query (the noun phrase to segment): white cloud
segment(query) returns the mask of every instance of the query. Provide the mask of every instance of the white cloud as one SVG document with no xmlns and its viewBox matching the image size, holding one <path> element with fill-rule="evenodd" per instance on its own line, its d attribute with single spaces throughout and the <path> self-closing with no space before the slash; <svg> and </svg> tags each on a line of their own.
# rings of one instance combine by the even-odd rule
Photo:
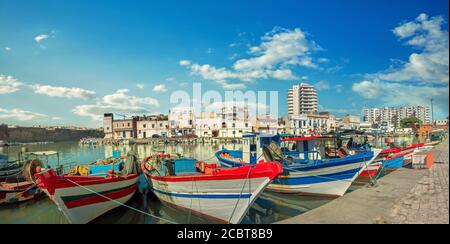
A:
<svg viewBox="0 0 450 244">
<path fill-rule="evenodd" d="M 45 40 L 49 38 L 50 36 L 46 34 L 41 34 L 36 36 L 35 35 L 34 40 L 38 43 L 40 43 Z"/>
<path fill-rule="evenodd" d="M 449 46 L 448 31 L 441 29 L 445 22 L 442 16 L 430 17 L 425 14 L 420 14 L 415 20 L 401 24 L 392 31 L 405 45 L 412 47 L 419 52 L 410 54 L 409 60 L 405 62 L 394 59 L 392 66 L 387 70 L 373 74 L 366 75 L 366 80 L 353 84 L 352 90 L 361 96 L 366 99 L 373 99 L 381 103 L 381 106 L 422 105 L 426 105 L 430 104 L 430 99 L 434 99 L 436 105 L 435 110 L 443 115 L 448 115 L 449 89 Z"/>
<path fill-rule="evenodd" d="M 143 89 L 145 85 L 140 83 L 139 83 L 135 85 L 137 86 L 136 87 L 140 89 Z"/>
<path fill-rule="evenodd" d="M 214 51 L 214 49 L 212 48 L 208 48 L 206 52 L 208 54 L 212 54 Z"/>
<path fill-rule="evenodd" d="M 317 61 L 320 63 L 326 63 L 330 61 L 328 58 L 319 58 Z"/>
<path fill-rule="evenodd" d="M 11 51 L 13 49 L 9 47 L 5 47 L 5 49 L 4 47 L 5 51 Z"/>
<path fill-rule="evenodd" d="M 368 79 L 378 79 L 388 81 L 395 81 L 399 82 L 404 81 L 415 81 L 424 84 L 449 84 L 449 45 L 448 32 L 441 27 L 446 23 L 442 16 L 438 16 L 430 18 L 425 14 L 420 14 L 414 21 L 408 22 L 398 26 L 392 31 L 396 36 L 408 46 L 412 47 L 419 51 L 411 54 L 408 61 L 395 64 L 389 69 L 379 73 L 366 75 Z"/>
<path fill-rule="evenodd" d="M 198 64 L 185 60 L 180 61 L 180 66 L 185 66 L 190 70 L 192 75 L 199 75 L 206 80 L 211 80 L 228 87 L 245 87 L 245 83 L 253 82 L 257 79 L 262 79 L 293 80 L 298 79 L 291 69 L 298 66 L 317 69 L 318 65 L 313 60 L 311 53 L 322 49 L 313 41 L 308 39 L 306 34 L 299 28 L 292 30 L 280 28 L 275 28 L 266 34 L 261 39 L 261 43 L 257 46 L 249 47 L 248 53 L 251 57 L 237 60 L 230 69 L 224 67 L 220 68 L 207 64 Z M 238 57 L 235 53 L 232 58 Z M 229 81 L 234 79 L 234 83 Z"/>
<path fill-rule="evenodd" d="M 58 87 L 47 85 L 31 85 L 32 88 L 36 94 L 40 94 L 52 97 L 61 97 L 71 99 L 75 98 L 84 99 L 93 99 L 96 93 L 94 91 L 86 90 L 81 88 L 71 87 L 73 88 L 63 87 Z"/>
<path fill-rule="evenodd" d="M 324 80 L 323 80 L 316 82 L 314 85 L 314 87 L 318 90 L 326 90 L 330 88 L 330 84 L 326 81 Z"/>
<path fill-rule="evenodd" d="M 158 84 L 160 85 L 155 85 L 153 89 L 153 91 L 157 92 L 162 93 L 166 92 L 167 90 L 166 86 L 163 84 Z"/>
<path fill-rule="evenodd" d="M 406 84 L 377 81 L 362 81 L 354 84 L 353 83 L 352 90 L 364 98 L 369 99 L 378 99 L 382 101 L 384 105 L 394 106 L 411 105 L 426 105 L 430 104 L 430 99 L 434 99 L 438 110 L 444 114 L 448 114 L 449 92 L 449 87 L 443 87 L 421 86 Z"/>
<path fill-rule="evenodd" d="M 75 107 L 72 111 L 75 114 L 85 117 L 89 117 L 95 120 L 100 121 L 104 113 L 112 113 L 110 112 L 127 114 L 134 113 L 146 113 L 150 112 L 150 107 L 159 107 L 160 105 L 159 101 L 153 98 L 149 97 L 139 97 L 128 95 L 128 89 L 120 89 L 114 93 L 105 96 L 100 99 L 96 104 L 84 105 L 80 105 Z"/>
<path fill-rule="evenodd" d="M 5 119 L 13 119 L 21 121 L 28 121 L 41 118 L 47 117 L 46 115 L 42 114 L 15 108 L 10 110 L 6 109 L 0 108 L 0 118 Z"/>
<path fill-rule="evenodd" d="M 182 60 L 178 63 L 182 66 L 189 66 L 191 63 L 191 61 L 187 60 Z"/>
<path fill-rule="evenodd" d="M 52 116 L 52 120 L 62 120 L 62 118 L 60 117 L 55 117 L 57 116 L 53 117 Z"/>
<path fill-rule="evenodd" d="M 22 85 L 23 87 L 23 83 L 18 81 L 18 80 L 11 76 L 0 75 L 0 94 L 4 94 L 13 93 L 19 90 Z"/>
<path fill-rule="evenodd" d="M 270 32 L 265 34 L 262 38 L 262 43 L 258 46 L 251 47 L 249 53 L 256 57 L 238 60 L 233 66 L 235 70 L 272 69 L 280 65 L 297 65 L 309 67 L 316 67 L 308 53 L 312 51 L 320 50 L 320 47 L 306 38 L 306 34 L 299 28 L 292 30 L 279 28 L 275 28 Z"/>
<path fill-rule="evenodd" d="M 173 77 L 170 77 L 165 80 L 167 81 L 173 81 L 177 80 Z"/>
</svg>

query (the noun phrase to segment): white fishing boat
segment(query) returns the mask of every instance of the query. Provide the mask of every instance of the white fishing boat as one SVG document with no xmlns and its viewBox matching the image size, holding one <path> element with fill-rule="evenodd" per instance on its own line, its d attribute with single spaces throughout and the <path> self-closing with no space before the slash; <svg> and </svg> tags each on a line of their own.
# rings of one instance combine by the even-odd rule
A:
<svg viewBox="0 0 450 244">
<path fill-rule="evenodd" d="M 151 189 L 160 200 L 165 203 L 185 210 L 189 213 L 207 218 L 215 222 L 236 224 L 240 222 L 258 196 L 274 178 L 276 178 L 282 171 L 281 165 L 276 163 L 271 162 L 231 169 L 225 169 L 218 166 L 202 163 L 192 159 L 166 159 L 161 162 L 166 165 L 169 161 L 176 166 L 172 172 L 170 168 L 165 172 L 171 172 L 166 177 L 164 171 L 164 167 L 160 170 L 155 169 L 153 158 L 147 158 L 142 161 L 141 166 L 142 169 Z"/>
</svg>

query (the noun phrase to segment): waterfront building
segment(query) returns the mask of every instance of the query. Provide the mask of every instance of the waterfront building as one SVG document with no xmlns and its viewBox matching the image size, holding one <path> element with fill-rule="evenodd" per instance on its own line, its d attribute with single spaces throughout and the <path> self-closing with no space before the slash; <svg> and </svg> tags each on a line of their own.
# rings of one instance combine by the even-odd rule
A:
<svg viewBox="0 0 450 244">
<path fill-rule="evenodd" d="M 104 116 L 103 121 L 104 127 L 103 125 L 103 130 L 105 135 L 104 139 L 135 139 L 136 137 L 136 124 L 138 117 L 133 117 L 129 119 L 125 119 L 117 120 L 114 119 L 114 115 L 111 113 L 105 113 Z"/>
<path fill-rule="evenodd" d="M 222 124 L 222 116 L 219 114 L 215 112 L 203 112 L 199 114 L 201 115 L 196 116 L 195 122 L 196 126 L 195 133 L 198 137 L 208 138 L 219 137 L 220 131 Z"/>
<path fill-rule="evenodd" d="M 153 138 L 162 137 L 164 138 L 169 136 L 169 123 L 168 116 L 166 115 L 161 114 L 159 115 L 141 116 L 137 118 L 136 127 L 137 125 L 137 138 L 140 139 Z"/>
<path fill-rule="evenodd" d="M 301 84 L 293 86 L 292 89 L 288 89 L 288 115 L 293 116 L 298 116 L 302 114 L 312 113 L 316 113 L 318 109 L 318 101 L 317 92 L 314 87 L 310 85 L 305 83 L 301 83 Z"/>
<path fill-rule="evenodd" d="M 252 122 L 249 113 L 248 107 L 246 106 L 229 105 L 225 105 L 220 109 L 220 114 L 222 121 L 219 132 L 219 137 L 226 138 L 241 138 L 243 134 L 254 131 L 253 130 Z"/>
<path fill-rule="evenodd" d="M 430 107 L 422 106 L 404 106 L 400 107 L 395 107 L 373 108 L 364 108 L 364 122 L 369 122 L 373 124 L 381 125 L 382 123 L 387 124 L 389 128 L 394 128 L 400 126 L 400 121 L 405 118 L 416 117 L 420 119 L 422 123 L 427 124 L 431 123 L 431 116 L 430 118 L 431 111 Z"/>
<path fill-rule="evenodd" d="M 112 128 L 113 132 L 113 139 L 125 139 L 123 140 L 135 139 L 136 135 L 136 127 L 137 117 L 134 117 L 130 119 L 113 120 L 113 124 Z"/>
<path fill-rule="evenodd" d="M 315 113 L 311 113 L 289 116 L 290 133 L 297 135 L 303 134 L 320 133 L 326 133 L 335 130 L 336 126 L 336 118 L 328 112 L 317 112 Z"/>
<path fill-rule="evenodd" d="M 112 139 L 113 137 L 113 121 L 114 117 L 112 113 L 106 113 L 104 114 L 103 123 L 103 127 L 105 136 L 103 137 L 106 139 Z"/>
<path fill-rule="evenodd" d="M 195 120 L 195 116 L 194 109 L 190 107 L 177 107 L 169 110 L 169 114 L 168 118 L 169 122 L 169 131 L 172 136 L 184 136 L 191 135 L 195 134 L 195 127 L 196 129 Z"/>
<path fill-rule="evenodd" d="M 338 122 L 337 127 L 342 130 L 359 130 L 360 128 L 360 119 L 359 117 L 350 115 L 346 115 Z"/>
<path fill-rule="evenodd" d="M 278 123 L 279 119 L 278 118 L 274 118 L 269 115 L 259 115 L 255 120 L 255 126 L 254 130 L 256 133 L 265 134 L 277 134 L 278 132 Z"/>
</svg>

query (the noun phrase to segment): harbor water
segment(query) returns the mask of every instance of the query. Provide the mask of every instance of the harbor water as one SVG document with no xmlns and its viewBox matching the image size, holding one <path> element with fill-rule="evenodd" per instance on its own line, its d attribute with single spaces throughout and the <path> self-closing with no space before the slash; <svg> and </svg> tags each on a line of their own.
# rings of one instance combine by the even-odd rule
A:
<svg viewBox="0 0 450 244">
<path fill-rule="evenodd" d="M 145 224 L 167 223 L 164 219 L 179 223 L 212 223 L 207 220 L 193 215 L 186 211 L 162 204 L 153 194 L 149 192 L 148 196 L 135 195 L 127 204 L 131 207 L 162 218 L 158 219 L 123 206 L 117 208 L 105 214 L 93 221 L 94 223 Z M 273 223 L 301 214 L 325 204 L 334 199 L 323 197 L 294 195 L 274 193 L 269 191 L 264 191 L 254 203 L 242 222 L 248 224 Z M 19 224 L 32 223 L 59 224 L 68 222 L 64 216 L 50 200 L 44 195 L 40 199 L 14 205 L 0 206 L 0 223 L 15 223 Z M 100 159 L 111 157 L 114 148 L 110 145 L 86 146 L 80 145 L 76 142 L 58 143 L 26 146 L 29 151 L 59 151 L 60 164 L 67 165 L 80 164 L 87 164 Z M 140 159 L 157 152 L 163 152 L 174 154 L 178 153 L 184 156 L 210 163 L 218 163 L 213 154 L 223 146 L 222 145 L 200 144 L 196 145 L 188 144 L 179 144 L 177 145 L 123 145 L 118 148 L 125 153 L 132 150 L 138 153 Z M 21 147 L 0 148 L 0 153 L 8 155 L 11 160 L 17 159 Z M 222 147 L 229 149 L 242 149 L 240 144 L 227 144 Z M 56 158 L 50 158 L 49 162 L 51 167 L 55 168 L 57 163 Z M 354 184 L 349 191 L 356 189 L 362 185 Z M 403 139 L 403 142 L 408 143 L 411 139 Z"/>
</svg>

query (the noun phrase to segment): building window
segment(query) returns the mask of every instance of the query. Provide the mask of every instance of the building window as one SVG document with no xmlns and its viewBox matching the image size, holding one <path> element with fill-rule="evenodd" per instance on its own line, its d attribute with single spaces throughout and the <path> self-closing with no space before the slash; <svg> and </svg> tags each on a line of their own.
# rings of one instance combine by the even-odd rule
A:
<svg viewBox="0 0 450 244">
<path fill-rule="evenodd" d="M 110 130 L 109 126 L 108 128 L 107 126 L 106 130 Z"/>
<path fill-rule="evenodd" d="M 128 127 L 130 127 L 130 123 L 128 123 Z"/>
<path fill-rule="evenodd" d="M 143 124 L 143 128 L 145 129 L 146 128 L 146 124 Z"/>
<path fill-rule="evenodd" d="M 152 124 L 152 128 L 155 128 L 155 124 Z"/>
</svg>

